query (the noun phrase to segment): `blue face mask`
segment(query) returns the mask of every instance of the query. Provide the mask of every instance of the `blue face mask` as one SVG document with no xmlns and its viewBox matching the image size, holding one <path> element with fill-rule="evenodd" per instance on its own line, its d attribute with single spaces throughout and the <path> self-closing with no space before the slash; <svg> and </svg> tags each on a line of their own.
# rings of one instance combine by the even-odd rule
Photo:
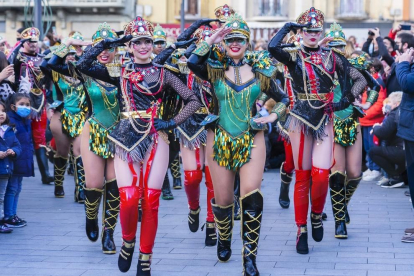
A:
<svg viewBox="0 0 414 276">
<path fill-rule="evenodd" d="M 30 107 L 22 106 L 17 106 L 17 108 L 16 112 L 20 117 L 25 118 L 30 115 L 31 111 L 31 108 Z"/>
</svg>

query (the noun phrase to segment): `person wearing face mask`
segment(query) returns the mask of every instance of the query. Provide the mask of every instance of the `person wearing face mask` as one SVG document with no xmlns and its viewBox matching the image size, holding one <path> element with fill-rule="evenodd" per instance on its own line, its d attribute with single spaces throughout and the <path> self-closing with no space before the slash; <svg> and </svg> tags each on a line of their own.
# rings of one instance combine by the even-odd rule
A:
<svg viewBox="0 0 414 276">
<path fill-rule="evenodd" d="M 46 101 L 46 97 L 44 92 L 45 76 L 41 71 L 40 66 L 43 60 L 44 56 L 37 53 L 40 31 L 36 28 L 32 27 L 26 29 L 21 32 L 21 39 L 8 58 L 9 63 L 14 65 L 15 81 L 16 87 L 19 87 L 21 78 L 28 75 L 32 87 L 29 94 L 31 99 L 31 103 L 32 111 L 31 115 L 32 121 L 33 139 L 36 157 L 43 184 L 49 184 L 53 182 L 54 178 L 50 175 L 48 162 L 46 154 L 46 138 L 47 118 L 45 105 Z"/>
<path fill-rule="evenodd" d="M 78 33 L 75 33 L 67 39 L 50 54 L 51 57 L 47 63 L 56 94 L 55 102 L 50 107 L 54 109 L 54 113 L 51 118 L 50 127 L 54 137 L 57 151 L 54 157 L 54 167 L 55 197 L 62 198 L 65 194 L 63 184 L 71 143 L 73 146 L 75 181 L 75 190 L 74 201 L 80 203 L 84 203 L 85 199 L 84 191 L 85 181 L 85 175 L 83 162 L 80 154 L 80 148 L 81 134 L 86 118 L 88 110 L 83 82 L 83 79 L 75 74 L 72 63 L 76 61 L 77 49 L 80 45 L 71 46 L 71 40 L 83 41 L 83 37 Z"/>
<path fill-rule="evenodd" d="M 286 108 L 289 102 L 287 95 L 280 91 L 272 78 L 276 75 L 277 69 L 267 51 L 253 52 L 247 51 L 250 38 L 250 30 L 247 24 L 240 15 L 235 14 L 228 17 L 224 25 L 206 40 L 199 43 L 187 62 L 189 69 L 197 76 L 203 80 L 210 82 L 212 97 L 210 109 L 210 113 L 200 125 L 205 125 L 207 132 L 206 156 L 214 187 L 214 197 L 211 201 L 216 226 L 218 230 L 217 257 L 222 262 L 228 262 L 232 254 L 231 245 L 234 217 L 234 182 L 237 171 L 240 175 L 240 194 L 241 218 L 243 246 L 242 253 L 243 275 L 259 275 L 256 259 L 261 226 L 263 206 L 263 197 L 260 189 L 265 163 L 265 149 L 264 130 L 266 126 L 285 114 Z M 277 103 L 269 116 L 261 117 L 256 108 L 256 101 L 272 97 Z"/>
<path fill-rule="evenodd" d="M 7 226 L 13 228 L 19 228 L 27 225 L 27 221 L 18 217 L 17 212 L 19 197 L 22 187 L 23 177 L 34 177 L 34 163 L 33 158 L 34 150 L 32 138 L 31 119 L 30 120 L 31 108 L 30 97 L 25 93 L 16 93 L 11 96 L 9 100 L 9 104 L 7 113 L 10 123 L 14 125 L 16 137 L 20 144 L 21 148 L 21 153 L 14 159 L 13 172 L 8 182 L 5 197 L 4 221 Z M 12 156 L 16 154 L 15 150 L 9 151 L 9 155 Z"/>
<path fill-rule="evenodd" d="M 297 236 L 296 249 L 299 254 L 309 254 L 307 223 L 309 204 L 309 198 L 311 198 L 311 214 L 312 236 L 315 241 L 320 242 L 323 238 L 322 212 L 324 207 L 328 190 L 330 169 L 333 165 L 333 146 L 334 142 L 333 125 L 333 112 L 347 108 L 365 89 L 367 82 L 361 73 L 356 69 L 341 55 L 330 49 L 319 47 L 318 43 L 321 37 L 324 20 L 323 12 L 312 7 L 300 15 L 295 23 L 286 23 L 272 39 L 269 45 L 269 52 L 279 61 L 286 65 L 292 78 L 292 88 L 294 96 L 294 103 L 285 124 L 292 146 L 296 177 L 294 191 L 295 219 L 298 229 Z M 285 49 L 282 45 L 284 37 L 291 31 L 297 31 L 302 38 L 302 44 L 298 47 Z M 343 90 L 339 102 L 334 103 L 332 91 L 335 85 L 334 81 L 336 74 Z M 353 84 L 348 83 L 351 79 Z"/>
<path fill-rule="evenodd" d="M 201 105 L 195 94 L 178 78 L 174 74 L 155 64 L 151 60 L 151 55 L 153 51 L 153 36 L 154 28 L 152 23 L 138 16 L 126 25 L 124 31 L 125 37 L 118 39 L 107 38 L 98 43 L 83 55 L 77 64 L 77 68 L 84 74 L 88 75 L 96 73 L 95 77 L 107 83 L 118 86 L 120 102 L 121 118 L 108 137 L 115 145 L 115 170 L 120 196 L 120 220 L 123 242 L 118 261 L 118 268 L 123 272 L 129 271 L 131 264 L 135 247 L 138 216 L 138 200 L 142 199 L 142 212 L 139 256 L 137 270 L 138 276 L 151 275 L 151 260 L 158 224 L 158 211 L 162 185 L 168 165 L 168 159 L 169 152 L 167 131 L 174 129 L 199 109 Z M 108 68 L 101 66 L 93 66 L 94 61 L 102 51 L 120 46 L 126 43 L 132 49 L 134 57 L 133 61 L 126 55 L 122 57 L 122 64 L 120 76 L 110 76 Z M 177 100 L 178 94 L 184 102 L 184 106 L 178 113 Z"/>
</svg>

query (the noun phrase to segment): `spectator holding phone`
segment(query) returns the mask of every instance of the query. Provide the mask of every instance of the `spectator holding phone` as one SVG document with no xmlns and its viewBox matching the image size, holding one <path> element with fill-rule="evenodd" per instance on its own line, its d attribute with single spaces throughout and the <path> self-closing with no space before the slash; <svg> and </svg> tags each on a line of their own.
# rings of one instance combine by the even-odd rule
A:
<svg viewBox="0 0 414 276">
<path fill-rule="evenodd" d="M 407 167 L 408 182 L 410 190 L 411 200 L 414 208 L 414 122 L 414 67 L 413 63 L 414 55 L 414 48 L 409 48 L 397 57 L 398 63 L 396 66 L 396 75 L 403 92 L 402 100 L 400 106 L 400 117 L 397 134 L 400 137 L 404 140 L 405 152 Z M 403 242 L 414 242 L 414 229 L 406 229 L 406 234 L 402 239 Z"/>
</svg>

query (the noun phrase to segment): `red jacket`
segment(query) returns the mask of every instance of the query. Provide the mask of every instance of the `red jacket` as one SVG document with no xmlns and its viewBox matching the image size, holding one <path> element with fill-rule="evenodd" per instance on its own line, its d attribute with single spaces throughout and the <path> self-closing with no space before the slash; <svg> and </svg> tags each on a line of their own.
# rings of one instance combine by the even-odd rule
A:
<svg viewBox="0 0 414 276">
<path fill-rule="evenodd" d="M 384 100 L 387 96 L 386 89 L 385 87 L 381 87 L 377 101 L 367 110 L 365 110 L 366 115 L 364 118 L 360 118 L 360 125 L 363 126 L 372 126 L 376 123 L 382 123 L 383 119 L 384 119 L 384 115 L 382 111 L 383 103 Z M 362 96 L 362 103 L 366 103 L 367 98 L 368 96 L 366 91 L 365 91 Z M 373 77 L 377 79 L 377 74 Z"/>
</svg>

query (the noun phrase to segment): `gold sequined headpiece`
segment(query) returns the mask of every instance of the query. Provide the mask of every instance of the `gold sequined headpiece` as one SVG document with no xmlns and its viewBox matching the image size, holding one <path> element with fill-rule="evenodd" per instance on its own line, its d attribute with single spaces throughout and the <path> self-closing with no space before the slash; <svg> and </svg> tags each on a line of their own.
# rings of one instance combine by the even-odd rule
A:
<svg viewBox="0 0 414 276">
<path fill-rule="evenodd" d="M 98 30 L 96 32 L 92 37 L 92 41 L 93 45 L 94 45 L 103 40 L 107 38 L 109 38 L 113 39 L 118 38 L 118 36 L 114 30 L 105 22 L 98 26 Z"/>
<path fill-rule="evenodd" d="M 212 28 L 208 26 L 203 26 L 196 30 L 192 36 L 193 37 L 198 39 L 196 43 L 198 44 L 199 42 L 207 40 L 207 39 L 215 33 L 215 30 Z"/>
<path fill-rule="evenodd" d="M 309 30 L 321 31 L 323 28 L 324 20 L 324 16 L 323 12 L 313 7 L 301 14 L 296 20 L 298 24 L 305 24 L 312 23 L 311 27 L 307 28 Z"/>
<path fill-rule="evenodd" d="M 134 41 L 143 38 L 148 38 L 152 40 L 153 40 L 153 38 L 154 28 L 152 23 L 148 21 L 143 19 L 142 17 L 138 16 L 132 21 L 127 24 L 124 28 L 124 35 L 132 35 L 133 37 L 131 41 Z"/>
<path fill-rule="evenodd" d="M 235 12 L 229 5 L 225 4 L 225 5 L 219 7 L 215 9 L 215 14 L 217 19 L 218 19 L 223 23 L 227 21 L 230 16 L 235 14 Z"/>
<path fill-rule="evenodd" d="M 22 40 L 26 39 L 30 39 L 31 42 L 38 42 L 39 40 L 40 32 L 37 28 L 33 27 L 32 27 L 24 30 L 21 34 L 21 38 Z"/>
</svg>

